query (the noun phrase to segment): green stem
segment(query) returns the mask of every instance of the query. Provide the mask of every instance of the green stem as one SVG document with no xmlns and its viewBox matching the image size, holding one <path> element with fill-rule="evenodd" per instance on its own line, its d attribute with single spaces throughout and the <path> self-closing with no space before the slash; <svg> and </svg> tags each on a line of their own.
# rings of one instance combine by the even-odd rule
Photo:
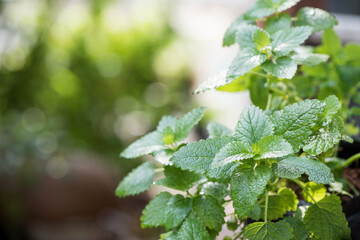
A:
<svg viewBox="0 0 360 240">
<path fill-rule="evenodd" d="M 355 161 L 359 159 L 360 159 L 360 153 L 358 153 L 350 157 L 344 162 L 343 161 L 342 167 L 344 168 L 350 165 Z"/>
<path fill-rule="evenodd" d="M 312 199 L 315 204 L 318 202 L 313 198 L 313 197 L 307 190 L 304 185 L 304 183 L 296 179 L 290 179 L 303 189 L 304 192 Z"/>
<path fill-rule="evenodd" d="M 266 110 L 269 110 L 271 106 L 272 95 L 271 92 L 271 81 L 270 76 L 267 76 L 267 85 L 268 97 L 267 101 Z"/>
<path fill-rule="evenodd" d="M 264 74 L 257 72 L 251 71 L 248 73 L 252 74 L 262 77 L 266 78 L 269 77 L 265 74 Z"/>
<path fill-rule="evenodd" d="M 158 169 L 154 169 L 155 174 L 156 173 L 159 173 L 164 172 L 164 168 L 156 168 Z"/>
<path fill-rule="evenodd" d="M 269 196 L 268 192 L 266 192 L 265 199 L 265 209 L 264 218 L 265 224 L 267 222 L 267 218 L 268 208 L 268 200 Z"/>
</svg>

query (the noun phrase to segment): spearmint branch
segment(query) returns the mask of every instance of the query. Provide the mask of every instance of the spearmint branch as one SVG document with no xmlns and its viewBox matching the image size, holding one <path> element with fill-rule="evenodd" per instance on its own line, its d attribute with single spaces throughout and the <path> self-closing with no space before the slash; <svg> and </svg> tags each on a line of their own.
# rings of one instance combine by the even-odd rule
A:
<svg viewBox="0 0 360 240">
<path fill-rule="evenodd" d="M 359 159 L 360 159 L 360 153 L 358 153 L 350 157 L 344 162 L 343 161 L 342 167 L 344 168 L 350 165 L 355 161 Z"/>
<path fill-rule="evenodd" d="M 266 192 L 265 199 L 265 209 L 264 218 L 265 224 L 267 221 L 268 207 L 268 200 L 269 196 L 268 192 Z"/>
<path fill-rule="evenodd" d="M 314 204 L 317 204 L 317 202 L 313 197 L 307 190 L 304 185 L 304 183 L 299 180 L 295 179 L 290 179 L 303 189 L 304 193 L 305 191 L 307 195 L 313 200 Z"/>
<path fill-rule="evenodd" d="M 267 75 L 267 82 L 268 86 L 267 84 L 268 97 L 267 101 L 266 110 L 269 110 L 271 106 L 272 97 L 271 88 L 271 80 L 269 75 Z"/>
<path fill-rule="evenodd" d="M 265 78 L 269 77 L 265 74 L 260 73 L 252 71 L 248 72 L 251 74 L 252 74 Z"/>
<path fill-rule="evenodd" d="M 158 168 L 154 170 L 155 173 L 159 173 L 164 172 L 164 168 Z"/>
</svg>

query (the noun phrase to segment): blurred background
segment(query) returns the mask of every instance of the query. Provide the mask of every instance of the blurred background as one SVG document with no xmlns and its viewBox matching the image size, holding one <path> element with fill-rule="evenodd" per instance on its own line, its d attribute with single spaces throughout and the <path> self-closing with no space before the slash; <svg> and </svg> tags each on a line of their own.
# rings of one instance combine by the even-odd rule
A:
<svg viewBox="0 0 360 240">
<path fill-rule="evenodd" d="M 169 114 L 180 116 L 195 106 L 203 105 L 208 107 L 207 118 L 234 128 L 239 114 L 250 101 L 248 92 L 226 93 L 213 91 L 198 95 L 192 95 L 193 89 L 209 77 L 226 69 L 237 52 L 236 46 L 222 49 L 222 37 L 229 24 L 251 4 L 252 0 L 35 0 L 1 0 L 0 5 L 0 211 L 0 239 L 62 240 L 123 239 L 158 239 L 158 230 L 140 229 L 139 216 L 149 198 L 145 193 L 133 198 L 117 199 L 113 194 L 120 179 L 132 168 L 138 165 L 141 161 L 120 159 L 119 154 L 128 144 L 147 132 L 153 130 L 162 115 Z M 303 2 L 299 5 L 311 5 L 333 11 L 339 19 L 340 24 L 336 29 L 344 42 L 360 42 L 360 2 L 356 0 L 330 1 Z M 194 138 L 201 137 L 194 132 Z"/>
</svg>

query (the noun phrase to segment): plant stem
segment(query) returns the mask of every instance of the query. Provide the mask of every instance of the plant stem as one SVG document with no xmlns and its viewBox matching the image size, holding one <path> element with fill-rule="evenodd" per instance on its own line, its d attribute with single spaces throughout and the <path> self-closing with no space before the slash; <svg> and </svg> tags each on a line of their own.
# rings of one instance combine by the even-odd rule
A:
<svg viewBox="0 0 360 240">
<path fill-rule="evenodd" d="M 158 168 L 154 170 L 155 173 L 159 173 L 164 172 L 164 168 Z"/>
<path fill-rule="evenodd" d="M 359 159 L 360 159 L 360 153 L 358 153 L 350 157 L 344 162 L 343 161 L 342 167 L 344 168 L 350 165 L 355 161 Z"/>
<path fill-rule="evenodd" d="M 290 179 L 303 189 L 303 190 L 313 201 L 315 205 L 317 202 L 313 197 L 307 190 L 304 185 L 304 183 L 299 180 L 295 179 Z"/>
<path fill-rule="evenodd" d="M 267 101 L 266 110 L 269 110 L 271 106 L 272 95 L 271 92 L 271 80 L 269 75 L 267 75 L 267 85 L 268 97 Z"/>
<path fill-rule="evenodd" d="M 262 77 L 266 78 L 269 77 L 265 74 L 260 73 L 258 72 L 250 71 L 249 73 Z"/>
<path fill-rule="evenodd" d="M 267 222 L 267 218 L 268 208 L 268 199 L 269 195 L 267 191 L 265 197 L 265 209 L 264 218 L 265 224 Z"/>
</svg>

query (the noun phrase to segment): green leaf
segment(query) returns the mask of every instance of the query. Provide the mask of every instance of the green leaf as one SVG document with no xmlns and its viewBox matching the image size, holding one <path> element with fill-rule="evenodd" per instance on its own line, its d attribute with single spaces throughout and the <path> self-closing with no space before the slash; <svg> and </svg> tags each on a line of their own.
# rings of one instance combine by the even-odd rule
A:
<svg viewBox="0 0 360 240">
<path fill-rule="evenodd" d="M 273 195 L 269 196 L 268 203 L 268 212 L 267 219 L 270 220 L 276 220 L 283 217 L 284 214 L 288 211 L 296 211 L 297 207 L 298 201 L 296 194 L 289 188 L 280 188 L 275 196 Z M 261 218 L 264 219 L 265 206 L 265 202 L 261 206 Z"/>
<path fill-rule="evenodd" d="M 204 184 L 203 184 L 200 189 L 199 194 L 202 195 L 206 196 L 210 196 L 216 199 L 220 202 L 228 195 L 227 189 L 227 185 L 225 184 L 213 182 L 208 182 Z"/>
<path fill-rule="evenodd" d="M 156 131 L 147 134 L 136 141 L 126 148 L 120 155 L 121 157 L 128 158 L 134 158 L 147 154 L 153 153 L 153 152 L 161 150 L 164 146 L 164 144 L 162 138 L 163 137 L 161 133 Z"/>
<path fill-rule="evenodd" d="M 240 218 L 247 214 L 252 208 L 255 204 L 260 196 L 264 191 L 268 182 L 271 177 L 271 170 L 267 166 L 261 165 L 254 169 L 249 166 L 240 166 L 237 171 L 234 175 L 231 180 L 231 195 L 233 200 L 233 204 L 235 211 L 239 218 Z"/>
<path fill-rule="evenodd" d="M 170 145 L 174 143 L 175 142 L 175 138 L 174 133 L 171 127 L 170 128 L 169 126 L 165 128 L 162 133 L 163 137 L 162 139 L 163 141 L 166 145 Z"/>
<path fill-rule="evenodd" d="M 291 58 L 297 62 L 297 63 L 306 65 L 307 66 L 312 67 L 324 62 L 326 62 L 329 58 L 329 56 L 325 54 L 311 53 L 300 53 L 293 55 Z"/>
<path fill-rule="evenodd" d="M 351 239 L 350 234 L 350 229 L 348 228 L 346 219 L 344 214 L 342 211 L 341 202 L 339 197 L 332 195 L 326 197 L 315 204 L 309 207 L 305 214 L 304 218 L 304 222 L 309 230 L 314 233 L 315 238 L 330 240 L 347 239 Z"/>
<path fill-rule="evenodd" d="M 314 182 L 310 181 L 305 183 L 304 189 L 302 192 L 302 194 L 304 198 L 304 200 L 311 203 L 315 203 L 314 200 L 317 202 L 324 198 L 326 195 L 326 191 L 327 191 L 324 185 L 322 184 L 317 184 Z"/>
<path fill-rule="evenodd" d="M 217 87 L 216 90 L 220 91 L 229 92 L 238 92 L 247 90 L 249 86 L 249 77 L 245 75 L 243 76 L 238 78 L 227 84 L 226 85 Z"/>
<path fill-rule="evenodd" d="M 265 23 L 265 30 L 272 35 L 273 34 L 281 30 L 288 29 L 291 27 L 291 23 L 292 23 L 290 15 L 287 13 L 282 13 L 278 15 L 274 15 L 268 18 Z"/>
<path fill-rule="evenodd" d="M 233 162 L 226 164 L 218 168 L 213 168 L 208 171 L 207 176 L 212 179 L 215 179 L 216 181 L 228 183 L 234 171 L 239 165 L 240 164 L 236 162 Z"/>
<path fill-rule="evenodd" d="M 244 239 L 255 240 L 288 240 L 292 239 L 293 235 L 292 233 L 293 231 L 289 223 L 288 223 L 284 221 L 280 221 L 275 223 L 271 222 L 256 222 L 251 224 L 247 226 L 244 233 Z"/>
<path fill-rule="evenodd" d="M 288 157 L 284 159 L 279 162 L 274 170 L 275 174 L 280 177 L 285 178 L 292 179 L 296 179 L 300 177 L 304 172 L 308 175 L 310 180 L 319 183 L 327 184 L 334 181 L 334 177 L 329 167 L 328 167 L 320 161 L 302 156 L 304 157 Z"/>
<path fill-rule="evenodd" d="M 206 198 L 202 196 L 197 196 L 199 197 L 194 198 L 193 209 L 193 211 L 206 227 L 215 231 L 220 232 L 222 228 L 222 226 L 225 222 L 224 220 L 225 214 L 224 209 L 220 203 L 214 198 L 210 197 Z"/>
<path fill-rule="evenodd" d="M 295 26 L 309 26 L 313 27 L 313 32 L 317 32 L 323 30 L 331 28 L 338 23 L 335 17 L 330 14 L 327 12 L 321 9 L 309 7 L 305 7 L 301 9 L 300 9 L 297 14 L 297 19 L 294 23 Z"/>
<path fill-rule="evenodd" d="M 262 63 L 266 61 L 266 55 L 264 54 L 259 53 L 258 51 L 254 49 L 247 48 L 241 50 L 232 62 L 229 67 L 226 78 L 226 81 L 230 82 L 242 76 L 250 71 L 254 68 L 258 66 Z"/>
<path fill-rule="evenodd" d="M 244 25 L 237 31 L 236 36 L 236 41 L 240 46 L 241 50 L 244 49 L 249 48 L 251 49 L 256 48 L 256 42 L 261 40 L 262 37 L 263 41 L 266 37 L 269 43 L 269 39 L 266 33 L 260 28 L 254 25 Z"/>
<path fill-rule="evenodd" d="M 263 64 L 262 65 L 262 69 L 268 73 L 278 78 L 282 78 L 291 79 L 295 74 L 297 69 L 297 65 L 295 61 L 288 57 L 281 57 L 275 60 L 268 60 Z"/>
<path fill-rule="evenodd" d="M 290 224 L 291 228 L 293 229 L 293 233 L 294 237 L 293 240 L 307 240 L 310 234 L 305 225 L 300 219 L 294 217 L 286 216 L 283 220 Z"/>
<path fill-rule="evenodd" d="M 299 148 L 302 144 L 313 132 L 312 128 L 316 125 L 320 115 L 324 112 L 324 103 L 317 100 L 306 100 L 285 107 L 283 110 L 275 112 L 271 119 L 275 126 L 274 131 L 276 135 L 280 135 L 290 143 L 295 149 Z"/>
<path fill-rule="evenodd" d="M 171 116 L 163 116 L 159 122 L 156 130 L 159 132 L 163 132 L 167 127 L 169 127 L 173 130 L 175 129 L 175 125 L 177 120 L 175 117 Z"/>
<path fill-rule="evenodd" d="M 185 198 L 180 195 L 172 195 L 167 192 L 162 192 L 155 197 L 146 207 L 143 211 L 141 218 L 142 223 L 142 227 L 152 227 L 163 226 L 167 229 L 173 228 L 179 225 L 186 217 L 191 210 L 192 206 L 192 198 Z"/>
<path fill-rule="evenodd" d="M 178 234 L 177 235 L 177 239 L 182 240 L 207 240 L 211 239 L 210 236 L 205 227 L 202 223 L 201 220 L 196 217 L 192 215 L 190 215 L 184 222 L 179 230 Z"/>
<path fill-rule="evenodd" d="M 287 55 L 289 53 L 294 49 L 304 42 L 311 34 L 312 32 L 312 28 L 307 26 L 302 26 L 304 27 L 294 27 L 289 29 L 285 29 L 277 32 L 272 36 L 273 40 L 272 43 L 273 51 L 278 57 Z"/>
<path fill-rule="evenodd" d="M 251 75 L 250 78 L 250 86 L 249 88 L 250 92 L 250 96 L 251 100 L 254 105 L 259 107 L 260 109 L 265 110 L 266 108 L 268 96 L 268 91 L 265 85 L 266 83 L 266 78 L 261 77 L 256 75 Z"/>
<path fill-rule="evenodd" d="M 185 191 L 189 189 L 195 185 L 199 180 L 203 179 L 203 176 L 186 170 L 182 170 L 178 168 L 171 166 L 165 166 L 165 178 L 161 179 L 156 182 L 157 185 L 163 186 L 175 189 L 182 191 Z"/>
<path fill-rule="evenodd" d="M 235 137 L 250 145 L 251 145 L 263 138 L 263 137 L 268 136 L 273 134 L 273 125 L 269 119 L 262 110 L 257 107 L 253 106 L 249 106 L 242 112 L 240 116 L 234 133 L 234 137 Z"/>
<path fill-rule="evenodd" d="M 221 137 L 209 138 L 205 140 L 201 140 L 198 142 L 191 143 L 179 149 L 170 160 L 175 166 L 180 168 L 184 170 L 194 171 L 202 174 L 208 172 L 215 156 L 221 148 L 225 146 L 229 142 L 233 141 L 233 138 L 225 136 Z"/>
<path fill-rule="evenodd" d="M 235 43 L 236 33 L 242 26 L 250 24 L 255 24 L 255 21 L 250 19 L 246 19 L 244 15 L 242 15 L 236 19 L 230 26 L 227 30 L 224 36 L 223 41 L 223 46 L 229 46 Z"/>
<path fill-rule="evenodd" d="M 232 131 L 230 129 L 223 125 L 218 123 L 212 122 L 211 122 L 207 125 L 207 129 L 206 127 L 209 137 L 210 138 L 212 138 L 224 136 L 228 136 L 232 134 Z"/>
<path fill-rule="evenodd" d="M 226 145 L 222 148 L 220 150 L 216 155 L 212 163 L 212 168 L 217 168 L 222 166 L 231 162 L 252 158 L 255 155 L 251 153 L 251 149 L 249 145 L 246 143 L 242 141 L 238 141 L 234 142 L 231 142 Z"/>
<path fill-rule="evenodd" d="M 203 116 L 206 109 L 205 107 L 194 108 L 191 112 L 188 113 L 176 122 L 175 127 L 175 141 L 181 141 L 185 139 L 188 135 L 193 127 L 198 123 Z"/>
<path fill-rule="evenodd" d="M 254 35 L 254 39 L 255 47 L 259 50 L 261 50 L 266 47 L 270 44 L 270 40 L 268 35 L 263 31 L 261 30 L 257 30 Z"/>
<path fill-rule="evenodd" d="M 258 19 L 269 16 L 277 12 L 281 12 L 297 4 L 300 0 L 258 0 L 252 4 L 249 8 L 246 13 L 246 16 L 253 18 Z"/>
<path fill-rule="evenodd" d="M 322 39 L 322 45 L 318 47 L 319 52 L 322 53 L 328 54 L 334 56 L 336 56 L 338 53 L 342 48 L 341 40 L 340 39 L 334 31 L 335 30 L 330 29 L 326 29 L 323 34 Z"/>
<path fill-rule="evenodd" d="M 253 220 L 258 221 L 259 221 L 261 217 L 261 208 L 259 204 L 260 203 L 256 203 L 253 208 L 252 211 L 251 209 L 247 215 L 249 216 L 247 217 Z"/>
<path fill-rule="evenodd" d="M 153 153 L 155 161 L 156 161 L 164 165 L 172 165 L 171 161 L 170 163 L 170 158 L 172 157 L 175 152 L 174 150 L 170 149 L 163 149 L 159 151 Z"/>
<path fill-rule="evenodd" d="M 288 155 L 294 153 L 294 152 L 292 147 L 286 140 L 279 136 L 264 136 L 259 142 L 254 144 L 252 148 L 254 154 L 256 154 L 255 159 L 276 158 L 283 157 Z"/>
<path fill-rule="evenodd" d="M 152 165 L 150 162 L 146 162 L 131 171 L 120 183 L 117 188 L 115 193 L 119 197 L 123 197 L 138 194 L 144 191 L 148 190 L 153 182 L 155 173 Z"/>
<path fill-rule="evenodd" d="M 325 105 L 325 114 L 328 115 L 335 115 L 341 108 L 341 104 L 339 100 L 335 95 L 331 95 L 324 99 Z"/>
</svg>

